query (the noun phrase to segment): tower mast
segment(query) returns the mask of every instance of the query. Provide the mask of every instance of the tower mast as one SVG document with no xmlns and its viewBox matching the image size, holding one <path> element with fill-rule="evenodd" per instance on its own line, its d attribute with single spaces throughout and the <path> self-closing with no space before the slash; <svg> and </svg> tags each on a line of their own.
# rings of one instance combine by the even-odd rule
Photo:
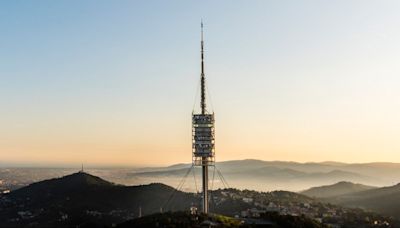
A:
<svg viewBox="0 0 400 228">
<path fill-rule="evenodd" d="M 209 166 L 213 166 L 215 161 L 215 147 L 214 122 L 214 113 L 208 113 L 206 107 L 206 98 L 204 64 L 204 50 L 203 27 L 203 23 L 201 23 L 201 98 L 200 102 L 201 110 L 201 114 L 192 114 L 192 162 L 194 166 L 202 166 L 202 203 L 203 208 L 202 212 L 206 214 L 209 212 L 208 187 L 208 174 Z"/>
<path fill-rule="evenodd" d="M 204 48 L 203 31 L 203 24 L 201 21 L 201 113 L 204 114 L 206 113 L 205 93 L 205 82 L 204 65 Z"/>
<path fill-rule="evenodd" d="M 208 204 L 208 158 L 204 156 L 202 158 L 202 182 L 203 202 L 203 212 L 204 214 L 208 214 L 209 205 Z M 203 24 L 201 21 L 201 112 L 203 115 L 206 114 L 205 92 L 205 83 L 204 64 L 204 50 L 203 29 Z"/>
</svg>

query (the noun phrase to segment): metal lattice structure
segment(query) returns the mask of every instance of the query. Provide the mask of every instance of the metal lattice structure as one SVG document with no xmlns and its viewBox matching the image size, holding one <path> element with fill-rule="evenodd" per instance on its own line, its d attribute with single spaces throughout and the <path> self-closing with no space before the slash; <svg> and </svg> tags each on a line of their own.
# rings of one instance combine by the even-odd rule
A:
<svg viewBox="0 0 400 228">
<path fill-rule="evenodd" d="M 215 159 L 215 141 L 214 114 L 193 114 L 192 117 L 192 159 L 193 165 L 198 166 L 202 166 L 205 160 L 209 166 L 214 165 Z"/>
</svg>

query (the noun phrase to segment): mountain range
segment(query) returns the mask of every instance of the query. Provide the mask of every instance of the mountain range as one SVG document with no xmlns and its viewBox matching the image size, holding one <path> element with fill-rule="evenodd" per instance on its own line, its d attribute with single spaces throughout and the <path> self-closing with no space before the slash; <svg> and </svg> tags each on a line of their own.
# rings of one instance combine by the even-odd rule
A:
<svg viewBox="0 0 400 228">
<path fill-rule="evenodd" d="M 34 183 L 0 196 L 0 227 L 19 227 L 23 226 L 36 227 L 110 227 L 143 216 L 161 212 L 188 211 L 190 207 L 201 208 L 200 203 L 201 199 L 200 194 L 183 192 L 163 184 L 157 183 L 135 186 L 126 186 L 112 183 L 84 172 L 78 172 L 59 178 L 55 178 Z M 358 209 L 345 209 L 326 202 L 352 207 L 363 207 L 381 213 L 400 217 L 397 201 L 400 197 L 400 185 L 390 187 L 362 190 L 365 186 L 342 182 L 335 185 L 311 189 L 308 193 L 313 192 L 335 190 L 337 195 L 321 199 L 287 191 L 258 192 L 250 190 L 241 190 L 229 188 L 210 191 L 210 210 L 216 213 L 228 216 L 237 216 L 254 210 L 261 216 L 261 211 L 280 211 L 289 216 L 283 217 L 273 214 L 267 215 L 276 225 L 287 220 L 294 221 L 295 224 L 312 222 L 306 219 L 292 219 L 291 214 L 303 213 L 307 216 L 317 217 L 329 211 L 336 215 L 333 221 L 331 217 L 327 222 L 336 222 L 342 224 L 357 224 L 349 227 L 370 227 L 364 218 L 372 218 L 378 221 L 391 221 L 390 218 L 368 213 Z M 163 212 L 159 217 L 161 222 L 165 216 Z M 136 220 L 140 222 L 149 222 L 149 220 Z M 343 192 L 344 187 L 350 189 Z"/>
<path fill-rule="evenodd" d="M 373 186 L 385 186 L 400 182 L 400 164 L 396 163 L 375 163 L 351 164 L 335 162 L 305 163 L 277 161 L 267 161 L 249 159 L 245 160 L 240 160 L 217 162 L 216 167 L 224 176 L 230 186 L 242 189 L 248 188 L 263 191 L 277 190 L 282 189 L 292 191 L 300 191 L 314 186 L 329 185 L 342 181 L 357 183 Z M 140 183 L 141 181 L 145 183 L 157 180 L 169 185 L 175 186 L 184 175 L 192 164 L 177 164 L 172 166 L 162 167 L 137 169 L 127 174 L 127 178 L 133 178 Z M 195 169 L 195 174 L 199 177 L 201 172 L 199 169 Z M 195 191 L 194 186 L 187 186 L 187 190 Z M 215 174 L 215 179 L 221 188 L 221 182 Z M 210 173 L 214 172 L 211 168 Z"/>
<path fill-rule="evenodd" d="M 217 171 L 212 166 L 210 169 L 210 179 L 213 183 L 214 188 L 232 187 L 242 189 L 252 189 L 261 191 L 285 190 L 298 192 L 316 186 L 330 185 L 339 182 L 344 181 L 371 186 L 376 186 L 380 187 L 393 185 L 400 182 L 400 163 L 373 163 L 353 164 L 334 162 L 305 163 L 281 161 L 266 161 L 250 159 L 245 160 L 238 160 L 217 162 L 215 167 L 222 173 L 228 185 L 224 185 Z M 140 185 L 158 182 L 166 184 L 170 186 L 178 186 L 191 164 L 176 164 L 171 166 L 161 167 L 123 168 L 86 168 L 85 170 L 106 180 L 125 185 Z M 0 168 L 0 190 L 4 190 L 9 189 L 13 190 L 34 182 L 47 179 L 54 177 L 60 177 L 77 170 L 70 168 Z M 197 167 L 188 177 L 182 190 L 196 192 L 198 188 L 193 180 L 195 178 L 197 183 L 201 183 L 200 176 L 201 172 Z"/>
</svg>

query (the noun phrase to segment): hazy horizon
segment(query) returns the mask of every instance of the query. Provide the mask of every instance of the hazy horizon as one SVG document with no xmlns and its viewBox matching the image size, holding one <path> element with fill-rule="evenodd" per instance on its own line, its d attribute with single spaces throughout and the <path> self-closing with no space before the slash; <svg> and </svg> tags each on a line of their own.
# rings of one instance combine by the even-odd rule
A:
<svg viewBox="0 0 400 228">
<path fill-rule="evenodd" d="M 25 162 L 8 162 L 0 161 L 0 168 L 61 168 L 76 169 L 80 170 L 82 167 L 82 163 L 63 163 L 57 162 L 45 163 L 37 162 L 31 163 Z M 400 162 L 383 161 L 363 162 L 354 162 L 332 161 L 304 161 L 304 162 L 288 160 L 267 160 L 259 159 L 247 158 L 245 159 L 219 160 L 216 160 L 217 164 L 220 163 L 236 161 L 243 161 L 250 160 L 268 162 L 296 163 L 299 164 L 327 164 L 331 163 L 352 165 L 350 164 L 399 164 L 400 166 Z M 159 168 L 185 164 L 190 165 L 191 161 L 190 160 L 186 162 L 180 162 L 165 164 L 112 164 L 102 163 L 98 164 L 92 163 L 83 163 L 84 167 L 89 169 L 96 168 L 105 168 L 103 169 L 112 168 L 132 169 L 151 168 Z"/>
<path fill-rule="evenodd" d="M 216 161 L 246 159 L 277 160 L 303 162 L 335 161 L 351 163 L 376 162 L 400 162 L 400 78 L 400 48 L 399 15 L 400 1 L 355 1 L 327 2 L 305 1 L 278 2 L 258 1 L 247 2 L 215 1 L 190 2 L 172 1 L 139 2 L 127 1 L 110 2 L 104 1 L 34 1 L 28 2 L 9 1 L 0 3 L 0 50 L 0 108 L 0 163 L 63 165 L 150 166 L 160 166 L 191 162 L 191 115 L 200 74 L 200 19 L 205 23 L 205 71 L 209 94 L 207 103 L 216 116 Z"/>
</svg>

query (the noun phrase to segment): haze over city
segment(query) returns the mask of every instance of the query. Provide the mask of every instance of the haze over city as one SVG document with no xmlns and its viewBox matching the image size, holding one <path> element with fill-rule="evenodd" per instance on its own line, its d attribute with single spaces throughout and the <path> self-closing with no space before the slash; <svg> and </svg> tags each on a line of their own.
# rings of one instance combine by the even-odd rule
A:
<svg viewBox="0 0 400 228">
<path fill-rule="evenodd" d="M 206 103 L 216 112 L 216 161 L 243 159 L 279 160 L 303 162 L 337 161 L 350 163 L 373 162 L 400 162 L 400 99 L 399 80 L 400 39 L 398 1 L 293 1 L 289 3 L 277 1 L 219 1 L 183 2 L 179 1 L 151 2 L 121 1 L 9 1 L 0 3 L 0 81 L 0 165 L 49 166 L 78 166 L 82 163 L 92 166 L 152 166 L 191 162 L 191 114 L 196 97 L 200 69 L 199 58 L 200 20 L 204 21 L 205 59 L 209 96 Z"/>
</svg>

